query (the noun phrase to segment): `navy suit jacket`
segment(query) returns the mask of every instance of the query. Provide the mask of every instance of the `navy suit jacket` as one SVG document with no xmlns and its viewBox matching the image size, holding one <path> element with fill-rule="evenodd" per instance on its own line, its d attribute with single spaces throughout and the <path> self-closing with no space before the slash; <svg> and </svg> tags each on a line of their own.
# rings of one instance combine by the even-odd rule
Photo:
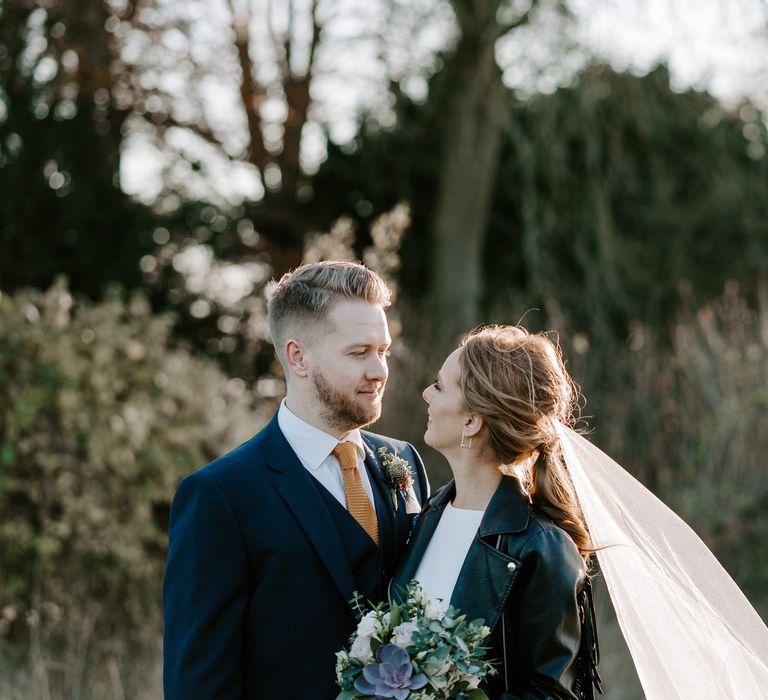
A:
<svg viewBox="0 0 768 700">
<path fill-rule="evenodd" d="M 335 697 L 335 652 L 344 647 L 357 623 L 350 604 L 356 584 L 340 533 L 319 485 L 302 464 L 279 429 L 276 415 L 258 435 L 183 480 L 173 500 L 169 532 L 169 551 L 164 583 L 164 688 L 166 700 L 218 700 L 289 697 L 296 700 L 328 700 Z M 366 451 L 365 463 L 374 493 L 380 534 L 380 573 L 382 584 L 390 578 L 409 535 L 412 520 L 400 494 L 395 512 L 377 451 L 382 446 L 408 460 L 413 468 L 415 493 L 421 504 L 430 495 L 423 462 L 410 444 L 361 431 Z"/>
</svg>

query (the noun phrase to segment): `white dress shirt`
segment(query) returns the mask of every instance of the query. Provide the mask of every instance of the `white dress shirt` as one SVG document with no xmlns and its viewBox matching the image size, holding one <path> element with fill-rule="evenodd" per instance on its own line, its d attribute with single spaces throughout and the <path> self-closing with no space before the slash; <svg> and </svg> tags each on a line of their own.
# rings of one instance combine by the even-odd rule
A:
<svg viewBox="0 0 768 700">
<path fill-rule="evenodd" d="M 359 429 L 354 429 L 340 440 L 299 418 L 287 407 L 285 398 L 282 400 L 277 416 L 279 428 L 305 468 L 331 493 L 342 506 L 346 507 L 342 473 L 338 460 L 331 453 L 339 442 L 351 441 L 357 446 L 358 468 L 363 486 L 375 510 L 375 502 L 368 474 L 363 462 L 365 454 L 364 443 Z"/>
<path fill-rule="evenodd" d="M 415 576 L 424 592 L 431 598 L 441 598 L 446 604 L 450 602 L 456 583 L 470 547 L 477 533 L 485 511 L 479 510 L 456 509 L 449 502 L 445 507 L 438 524 L 421 560 Z"/>
</svg>

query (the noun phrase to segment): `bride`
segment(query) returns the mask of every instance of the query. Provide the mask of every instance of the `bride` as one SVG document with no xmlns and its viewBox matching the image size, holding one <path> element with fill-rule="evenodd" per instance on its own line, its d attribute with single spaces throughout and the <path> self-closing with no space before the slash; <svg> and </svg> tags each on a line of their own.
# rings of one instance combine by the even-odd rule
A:
<svg viewBox="0 0 768 700">
<path fill-rule="evenodd" d="M 434 382 L 423 393 L 430 414 L 424 441 L 444 454 L 455 477 L 425 505 L 390 588 L 395 600 L 410 580 L 417 579 L 427 594 L 449 603 L 472 619 L 482 617 L 492 630 L 488 655 L 499 661 L 498 673 L 484 689 L 493 700 L 586 699 L 600 691 L 597 642 L 593 615 L 589 571 L 591 558 L 597 557 L 644 690 L 649 700 L 768 699 L 768 629 L 711 553 L 689 527 L 610 458 L 566 426 L 571 422 L 577 394 L 556 345 L 544 335 L 535 335 L 517 326 L 492 326 L 470 333 L 445 361 Z"/>
</svg>

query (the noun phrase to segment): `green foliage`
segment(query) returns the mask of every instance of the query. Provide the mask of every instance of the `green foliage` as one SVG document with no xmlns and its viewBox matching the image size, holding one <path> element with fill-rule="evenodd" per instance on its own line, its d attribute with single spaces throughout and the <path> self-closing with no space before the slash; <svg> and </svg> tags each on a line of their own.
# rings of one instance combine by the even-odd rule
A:
<svg viewBox="0 0 768 700">
<path fill-rule="evenodd" d="M 640 78 L 598 65 L 587 68 L 571 85 L 521 104 L 513 96 L 490 219 L 485 259 L 485 320 L 525 299 L 523 309 L 554 304 L 567 309 L 569 323 L 594 335 L 623 340 L 636 319 L 661 330 L 678 312 L 682 284 L 697 303 L 706 303 L 722 290 L 725 279 L 739 279 L 750 292 L 768 264 L 768 201 L 763 194 L 768 183 L 767 141 L 763 115 L 749 103 L 730 113 L 710 95 L 692 90 L 682 93 L 671 89 L 669 72 L 663 66 Z M 413 301 L 422 298 L 434 243 L 427 236 L 434 210 L 443 116 L 450 97 L 451 62 L 431 80 L 429 100 L 421 106 L 401 98 L 396 128 L 387 131 L 365 124 L 353 148 L 331 148 L 313 184 L 318 198 L 334 217 L 346 212 L 359 221 L 361 233 L 376 214 L 402 199 L 411 203 L 413 224 L 403 246 L 402 290 Z"/>
<path fill-rule="evenodd" d="M 524 281 L 526 290 L 539 299 L 556 298 L 581 328 L 624 338 L 633 319 L 660 328 L 677 315 L 682 283 L 695 303 L 705 303 L 720 293 L 727 279 L 739 279 L 752 290 L 768 263 L 768 202 L 763 194 L 768 180 L 766 129 L 760 113 L 748 104 L 739 112 L 729 112 L 710 95 L 692 90 L 682 93 L 672 90 L 668 70 L 662 66 L 641 78 L 596 65 L 582 73 L 574 85 L 536 99 L 517 110 L 509 126 L 510 139 L 500 173 L 496 218 L 491 236 L 499 250 L 510 250 L 506 265 L 493 264 L 495 252 L 488 250 L 491 290 L 511 279 Z"/>
<path fill-rule="evenodd" d="M 143 284 L 138 260 L 152 249 L 151 228 L 152 215 L 146 208 L 130 200 L 112 181 L 117 175 L 99 162 L 102 152 L 93 145 L 93 105 L 79 104 L 77 116 L 60 121 L 51 116 L 40 120 L 29 114 L 22 105 L 17 106 L 6 124 L 0 127 L 0 285 L 7 291 L 27 285 L 47 287 L 58 274 L 68 274 L 73 289 L 98 297 L 110 282 L 118 281 L 132 288 Z"/>
<path fill-rule="evenodd" d="M 140 295 L 129 299 L 114 291 L 98 306 L 76 302 L 61 282 L 45 292 L 24 292 L 0 297 L 0 507 L 0 569 L 5 572 L 0 581 L 0 632 L 9 640 L 24 638 L 29 625 L 46 645 L 62 638 L 75 638 L 87 622 L 98 640 L 154 638 L 160 625 L 160 589 L 166 551 L 166 530 L 170 500 L 180 479 L 255 432 L 266 417 L 255 411 L 240 380 L 230 380 L 219 370 L 181 350 L 169 350 L 170 317 L 151 316 L 147 302 Z"/>
</svg>

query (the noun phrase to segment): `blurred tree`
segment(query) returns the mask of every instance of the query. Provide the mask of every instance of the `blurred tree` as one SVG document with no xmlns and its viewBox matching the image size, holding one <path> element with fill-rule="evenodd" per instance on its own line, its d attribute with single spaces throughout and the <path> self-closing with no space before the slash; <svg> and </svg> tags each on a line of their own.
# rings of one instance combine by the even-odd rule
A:
<svg viewBox="0 0 768 700">
<path fill-rule="evenodd" d="M 93 295 L 99 294 L 107 282 L 117 280 L 131 286 L 141 283 L 138 259 L 151 248 L 148 211 L 125 196 L 119 185 L 122 130 L 128 112 L 112 100 L 119 46 L 107 29 L 111 15 L 107 2 L 80 3 L 66 0 L 45 3 L 9 0 L 0 4 L 0 288 L 12 289 L 22 285 L 47 286 L 59 272 L 68 274 L 72 288 Z M 134 5 L 124 5 L 125 15 L 129 17 Z"/>
<path fill-rule="evenodd" d="M 318 0 L 282 3 L 256 0 L 223 0 L 219 3 L 168 4 L 162 0 L 148 0 L 138 14 L 142 22 L 124 32 L 124 58 L 129 67 L 121 92 L 133 110 L 132 129 L 150 140 L 168 160 L 164 195 L 177 192 L 164 200 L 172 208 L 210 194 L 199 181 L 213 178 L 215 168 L 243 181 L 239 196 L 244 202 L 238 218 L 246 218 L 259 234 L 246 236 L 217 236 L 214 244 L 219 257 L 246 263 L 269 261 L 277 275 L 300 263 L 305 236 L 311 227 L 311 212 L 306 205 L 311 196 L 310 177 L 306 172 L 303 153 L 313 101 L 312 94 L 319 44 L 332 4 Z"/>
<path fill-rule="evenodd" d="M 526 24 L 543 8 L 564 15 L 567 9 L 562 1 L 517 3 L 506 0 L 452 1 L 444 4 L 451 7 L 456 24 L 456 44 L 440 56 L 442 70 L 430 80 L 427 103 L 424 107 L 401 90 L 391 90 L 397 99 L 397 126 L 382 132 L 377 123 L 364 120 L 360 137 L 350 146 L 329 145 L 329 159 L 313 182 L 320 208 L 333 209 L 349 197 L 343 193 L 354 192 L 357 201 L 352 203 L 363 224 L 375 215 L 373 206 L 367 211 L 357 203 L 387 207 L 402 199 L 420 198 L 426 205 L 414 208 L 414 224 L 422 238 L 416 247 L 406 240 L 404 247 L 406 286 L 412 292 L 411 300 L 420 299 L 424 316 L 440 319 L 431 330 L 436 336 L 435 350 L 442 352 L 443 342 L 452 342 L 460 332 L 479 322 L 486 289 L 484 265 L 488 224 L 505 128 L 513 108 L 496 56 L 497 42 Z M 343 161 L 337 176 L 333 173 L 337 163 Z M 383 171 L 392 177 L 378 178 Z M 422 233 L 429 232 L 428 243 Z"/>
<path fill-rule="evenodd" d="M 450 343 L 463 331 L 477 324 L 481 317 L 481 302 L 485 291 L 483 263 L 486 236 L 505 122 L 509 119 L 510 100 L 496 58 L 496 42 L 503 35 L 527 23 L 539 3 L 533 0 L 520 12 L 515 3 L 504 0 L 450 0 L 459 26 L 459 38 L 452 60 L 452 88 L 444 105 L 444 123 L 437 181 L 435 207 L 430 226 L 433 255 L 430 270 L 430 299 L 432 311 L 444 321 L 439 330 Z"/>
<path fill-rule="evenodd" d="M 765 117 L 748 102 L 729 110 L 706 92 L 673 90 L 667 68 L 659 67 L 641 78 L 596 65 L 583 71 L 574 85 L 533 100 L 509 122 L 508 154 L 501 172 L 496 225 L 491 234 L 499 249 L 516 251 L 502 265 L 490 265 L 492 287 L 514 278 L 524 280 L 528 292 L 543 303 L 555 298 L 579 326 L 595 336 L 627 337 L 635 321 L 662 329 L 680 310 L 681 290 L 694 303 L 703 304 L 720 294 L 727 279 L 740 279 L 750 291 L 768 268 L 768 200 L 761 194 L 768 183 L 768 168 Z M 488 263 L 500 256 L 492 250 L 486 250 Z"/>
<path fill-rule="evenodd" d="M 327 231 L 336 219 L 313 192 L 313 159 L 322 158 L 326 136 L 319 127 L 344 120 L 328 106 L 335 99 L 367 89 L 375 81 L 384 86 L 367 118 L 369 125 L 387 122 L 387 95 L 419 90 L 411 84 L 434 56 L 428 48 L 409 46 L 442 5 L 438 0 L 403 3 L 381 0 L 366 6 L 316 0 L 284 4 L 255 1 L 181 4 L 146 0 L 131 24 L 114 25 L 123 45 L 122 60 L 125 66 L 115 87 L 116 100 L 132 111 L 126 121 L 129 180 L 133 154 L 147 146 L 166 165 L 154 194 L 153 211 L 159 216 L 153 234 L 158 247 L 141 261 L 148 284 L 179 313 L 177 329 L 207 353 L 218 356 L 229 371 L 252 382 L 273 369 L 274 357 L 265 343 L 263 286 L 269 279 L 301 261 L 308 238 L 317 231 Z M 360 257 L 375 244 L 366 226 L 354 241 L 354 256 Z M 364 211 L 366 204 L 352 188 L 334 195 Z M 354 54 L 356 47 L 362 45 L 373 63 L 359 73 Z M 370 17 L 378 18 L 372 32 Z M 345 90 L 354 79 L 355 89 Z"/>
<path fill-rule="evenodd" d="M 237 106 L 243 113 L 247 129 L 247 140 L 235 151 L 210 123 L 202 109 L 195 119 L 184 119 L 172 108 L 165 113 L 156 111 L 148 116 L 164 130 L 170 127 L 181 127 L 209 142 L 228 157 L 241 160 L 256 169 L 264 194 L 259 201 L 254 200 L 246 207 L 246 216 L 252 220 L 262 239 L 260 248 L 266 249 L 273 268 L 279 274 L 300 263 L 308 225 L 302 192 L 308 185 L 301 164 L 301 143 L 312 100 L 310 96 L 322 26 L 319 16 L 319 0 L 310 0 L 300 8 L 291 0 L 285 7 L 269 2 L 265 4 L 227 0 L 225 4 L 229 14 L 230 49 L 236 58 L 240 99 Z M 241 239 L 232 239 L 235 249 L 228 254 L 240 259 L 252 256 L 254 247 Z M 269 118 L 269 107 L 281 115 Z M 271 63 L 272 70 L 265 70 L 265 62 Z M 278 30 L 276 23 L 281 22 L 284 26 Z"/>
<path fill-rule="evenodd" d="M 284 4 L 265 0 L 223 0 L 213 3 L 194 0 L 186 4 L 147 0 L 138 15 L 143 20 L 125 33 L 123 59 L 128 67 L 120 92 L 134 108 L 130 124 L 133 137 L 144 139 L 168 161 L 159 197 L 172 208 L 182 202 L 204 197 L 224 207 L 235 203 L 243 207 L 240 217 L 248 220 L 258 235 L 224 236 L 214 243 L 218 257 L 240 262 L 269 262 L 277 275 L 300 262 L 307 234 L 328 228 L 332 221 L 318 217 L 312 181 L 317 165 L 324 157 L 327 135 L 322 128 L 339 129 L 365 100 L 379 123 L 388 119 L 390 97 L 432 69 L 434 39 L 422 42 L 420 34 L 440 23 L 441 35 L 450 37 L 443 0 L 422 0 L 406 3 L 395 0 L 378 0 L 367 4 L 335 0 L 292 0 Z M 354 191 L 344 193 L 344 199 L 354 198 Z M 357 60 L 360 49 L 368 61 Z"/>
<path fill-rule="evenodd" d="M 643 77 L 620 73 L 599 65 L 586 68 L 570 86 L 523 103 L 508 95 L 511 105 L 504 124 L 499 175 L 490 205 L 487 239 L 482 251 L 483 288 L 481 306 L 485 320 L 517 321 L 528 307 L 546 308 L 552 321 L 566 320 L 594 343 L 603 338 L 625 340 L 635 320 L 662 329 L 679 308 L 681 287 L 695 303 L 705 303 L 719 293 L 726 278 L 743 279 L 747 292 L 768 268 L 768 203 L 763 195 L 768 180 L 767 139 L 763 114 L 748 102 L 730 111 L 705 92 L 672 90 L 668 71 L 663 66 Z M 403 292 L 414 301 L 425 297 L 424 268 L 437 263 L 432 243 L 427 234 L 437 207 L 441 154 L 446 132 L 444 116 L 453 97 L 454 65 L 448 55 L 444 69 L 431 80 L 428 102 L 419 105 L 404 97 L 399 105 L 397 128 L 387 131 L 362 129 L 351 154 L 332 147 L 314 182 L 318 196 L 336 216 L 346 209 L 338 194 L 354 186 L 371 205 L 371 217 L 358 217 L 361 226 L 401 198 L 412 203 L 413 228 L 403 245 Z M 463 284 L 465 258 L 456 254 L 455 288 Z M 394 174 L 386 180 L 375 175 L 382 171 Z"/>
</svg>

